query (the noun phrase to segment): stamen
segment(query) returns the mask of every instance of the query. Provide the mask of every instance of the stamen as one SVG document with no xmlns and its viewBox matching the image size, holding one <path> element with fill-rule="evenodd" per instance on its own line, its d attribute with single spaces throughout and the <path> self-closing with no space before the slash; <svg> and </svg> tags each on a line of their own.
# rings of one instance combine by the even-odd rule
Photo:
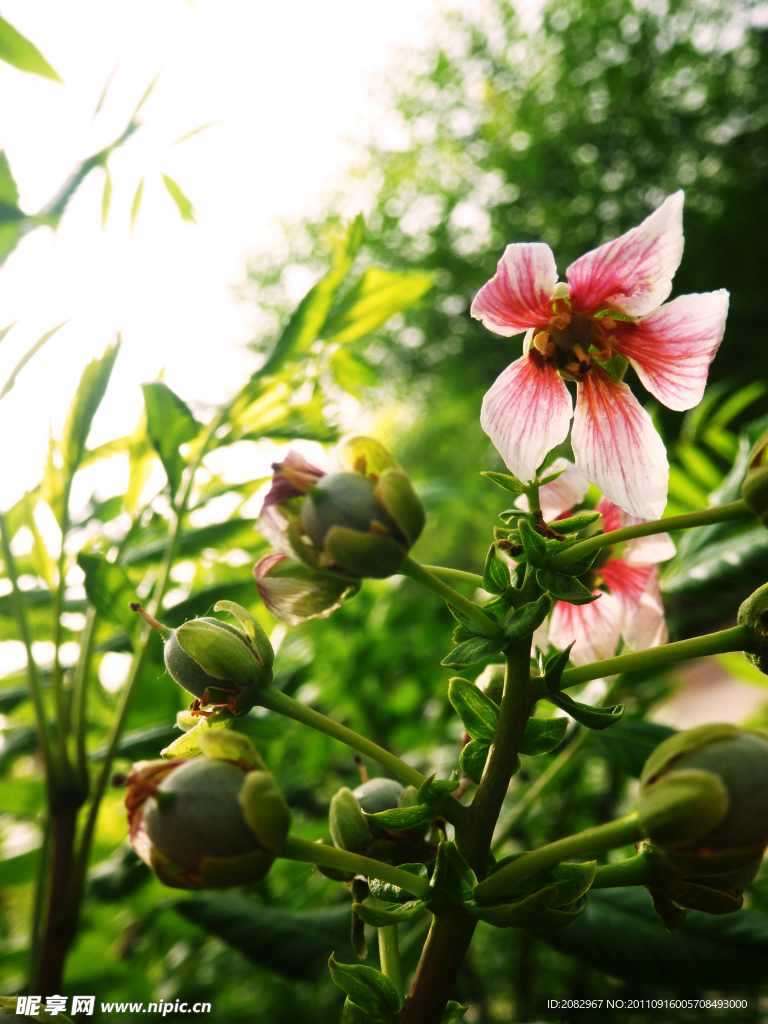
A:
<svg viewBox="0 0 768 1024">
<path fill-rule="evenodd" d="M 608 330 L 612 330 L 616 328 L 616 323 L 611 316 L 607 316 L 602 318 L 602 323 Z"/>
<path fill-rule="evenodd" d="M 550 344 L 550 335 L 546 332 L 542 331 L 535 335 L 533 341 L 533 345 L 543 356 L 547 356 L 547 350 Z"/>
<path fill-rule="evenodd" d="M 570 324 L 571 320 L 571 314 L 567 312 L 563 312 L 555 315 L 549 321 L 549 326 L 559 330 L 564 330 L 566 326 Z"/>
</svg>

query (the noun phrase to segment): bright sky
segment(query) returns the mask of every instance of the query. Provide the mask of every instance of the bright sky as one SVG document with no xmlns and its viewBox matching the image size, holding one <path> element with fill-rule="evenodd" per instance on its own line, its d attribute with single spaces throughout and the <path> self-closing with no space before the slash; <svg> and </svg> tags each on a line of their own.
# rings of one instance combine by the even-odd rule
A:
<svg viewBox="0 0 768 1024">
<path fill-rule="evenodd" d="M 245 256 L 275 241 L 279 220 L 312 211 L 351 162 L 376 110 L 369 93 L 402 44 L 423 44 L 439 0 L 389 0 L 385 5 L 358 0 L 195 0 L 194 8 L 184 0 L 67 0 L 2 0 L 1 14 L 36 45 L 66 83 L 62 86 L 0 64 L 0 146 L 6 151 L 25 212 L 35 212 L 51 198 L 80 159 L 96 151 L 120 134 L 143 91 L 159 70 L 162 76 L 141 114 L 145 125 L 111 161 L 114 192 L 106 231 L 101 226 L 102 171 L 96 171 L 76 195 L 56 235 L 44 227 L 27 236 L 0 271 L 0 326 L 19 321 L 0 346 L 0 386 L 22 353 L 43 333 L 63 320 L 71 320 L 20 377 L 14 391 L 0 404 L 0 435 L 3 440 L 0 506 L 7 507 L 40 478 L 50 419 L 58 430 L 84 364 L 122 330 L 123 346 L 105 405 L 93 429 L 92 444 L 131 431 L 141 407 L 139 384 L 165 368 L 167 382 L 185 398 L 218 401 L 239 386 L 254 364 L 242 345 L 254 335 L 248 308 L 237 301 L 230 290 L 244 278 Z M 194 204 L 199 226 L 183 223 L 162 183 L 161 172 L 175 179 Z M 144 200 L 132 240 L 129 226 L 131 201 L 140 178 L 145 177 Z M 217 125 L 177 146 L 175 140 L 208 121 Z M 114 73 L 102 112 L 92 120 L 99 97 L 110 74 Z"/>
</svg>

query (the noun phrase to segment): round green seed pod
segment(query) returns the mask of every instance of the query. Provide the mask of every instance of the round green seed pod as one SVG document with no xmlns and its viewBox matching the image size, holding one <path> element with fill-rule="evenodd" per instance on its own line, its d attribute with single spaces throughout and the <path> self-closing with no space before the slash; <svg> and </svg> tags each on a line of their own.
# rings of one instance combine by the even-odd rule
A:
<svg viewBox="0 0 768 1024">
<path fill-rule="evenodd" d="M 207 689 L 212 703 L 225 703 L 228 695 L 222 691 L 222 680 L 209 675 L 192 657 L 183 650 L 176 636 L 176 630 L 172 630 L 164 644 L 164 661 L 169 674 L 180 686 L 195 697 L 202 699 Z M 239 630 L 225 622 L 212 617 L 202 617 L 199 621 L 218 626 L 241 638 L 242 634 Z"/>
<path fill-rule="evenodd" d="M 245 781 L 246 771 L 232 763 L 202 757 L 192 759 L 167 774 L 158 787 L 158 795 L 148 799 L 143 809 L 142 822 L 153 845 L 159 852 L 182 868 L 194 872 L 200 872 L 203 857 L 234 857 L 261 849 L 255 834 L 247 826 L 238 797 Z"/>
<path fill-rule="evenodd" d="M 404 790 L 404 786 L 393 780 L 381 777 L 371 779 L 360 785 L 352 791 L 364 813 L 372 814 L 398 807 L 400 797 Z"/>
<path fill-rule="evenodd" d="M 362 474 L 353 472 L 345 472 L 325 475 L 308 494 L 302 505 L 300 516 L 302 528 L 318 549 L 323 550 L 326 536 L 333 527 L 343 527 L 364 534 L 371 533 L 371 524 L 376 523 L 395 541 L 407 546 L 405 538 L 395 520 L 377 500 L 375 482 Z"/>
</svg>

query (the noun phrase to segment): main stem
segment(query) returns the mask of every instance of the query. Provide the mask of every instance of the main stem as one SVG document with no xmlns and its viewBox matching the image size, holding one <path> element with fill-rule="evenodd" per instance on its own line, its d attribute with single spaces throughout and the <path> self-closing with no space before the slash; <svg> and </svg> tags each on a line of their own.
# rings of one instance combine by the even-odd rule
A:
<svg viewBox="0 0 768 1024">
<path fill-rule="evenodd" d="M 535 698 L 530 682 L 529 665 L 530 637 L 512 644 L 506 655 L 507 669 L 497 728 L 475 799 L 456 829 L 456 845 L 480 879 L 484 877 L 494 828 L 507 790 L 519 744 Z M 453 984 L 469 947 L 476 924 L 460 906 L 453 906 L 436 912 L 410 993 L 398 1024 L 440 1024 Z"/>
<path fill-rule="evenodd" d="M 732 503 L 700 511 L 643 523 L 593 536 L 577 543 L 549 559 L 548 567 L 555 570 L 573 561 L 606 546 L 610 546 L 641 537 L 725 522 L 752 518 L 754 514 L 749 510 L 744 501 L 740 500 Z"/>
</svg>

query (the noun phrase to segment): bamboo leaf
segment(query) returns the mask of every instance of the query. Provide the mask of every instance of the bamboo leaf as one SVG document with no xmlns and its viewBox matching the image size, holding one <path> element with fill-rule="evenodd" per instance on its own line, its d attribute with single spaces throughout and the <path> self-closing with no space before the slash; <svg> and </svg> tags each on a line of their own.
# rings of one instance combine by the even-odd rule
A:
<svg viewBox="0 0 768 1024">
<path fill-rule="evenodd" d="M 179 185 L 169 176 L 162 174 L 163 181 L 168 192 L 175 204 L 183 220 L 192 223 L 196 223 L 195 213 L 193 205 L 183 192 Z"/>
<path fill-rule="evenodd" d="M 68 321 L 64 321 L 41 336 L 17 363 L 3 387 L 0 391 L 0 400 L 6 396 L 13 388 L 19 373 L 26 365 L 40 350 Z M 0 341 L 14 325 L 11 324 L 0 333 Z"/>
<path fill-rule="evenodd" d="M 22 71 L 33 74 L 61 83 L 62 79 L 55 70 L 45 59 L 37 48 L 2 17 L 0 17 L 0 59 Z"/>
</svg>

